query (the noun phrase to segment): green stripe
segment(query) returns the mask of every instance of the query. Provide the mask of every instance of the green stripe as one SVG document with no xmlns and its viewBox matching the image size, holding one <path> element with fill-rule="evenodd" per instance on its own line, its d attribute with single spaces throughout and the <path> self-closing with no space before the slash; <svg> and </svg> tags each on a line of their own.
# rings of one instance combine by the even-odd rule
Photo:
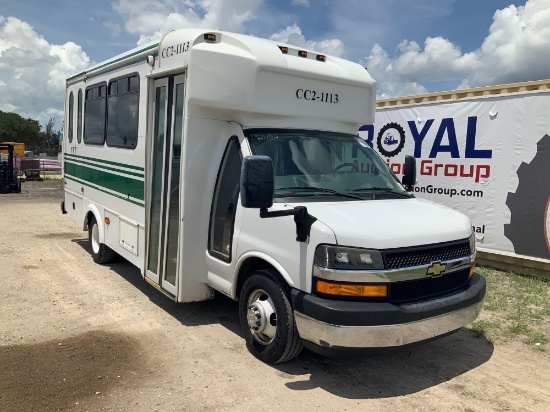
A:
<svg viewBox="0 0 550 412">
<path fill-rule="evenodd" d="M 83 184 L 88 184 L 89 186 L 90 187 L 94 189 L 115 197 L 119 198 L 128 202 L 139 206 L 144 207 L 144 204 L 138 202 L 128 198 L 115 194 L 112 193 L 105 190 L 100 187 L 96 186 L 84 181 L 74 177 L 73 176 L 65 175 L 65 178 L 72 181 Z"/>
<path fill-rule="evenodd" d="M 143 178 L 144 174 L 143 173 L 139 173 L 131 172 L 106 166 L 104 165 L 91 163 L 84 160 L 74 159 L 66 159 L 66 162 L 70 162 L 72 163 L 76 162 L 81 163 L 85 165 L 94 167 L 107 170 L 113 171 L 127 175 L 139 177 Z"/>
<path fill-rule="evenodd" d="M 94 169 L 89 167 L 68 162 L 64 162 L 64 169 L 65 175 L 114 191 L 120 194 L 123 199 L 128 200 L 128 196 L 141 200 L 144 200 L 144 182 L 133 178 L 121 176 L 105 171 Z"/>
<path fill-rule="evenodd" d="M 121 163 L 110 161 L 104 160 L 102 159 L 89 157 L 77 155 L 65 153 L 65 157 L 69 159 L 74 157 L 74 160 L 83 159 L 83 160 L 92 161 L 109 165 L 112 165 L 126 168 L 140 171 L 144 171 L 144 168 L 138 166 Z"/>
</svg>

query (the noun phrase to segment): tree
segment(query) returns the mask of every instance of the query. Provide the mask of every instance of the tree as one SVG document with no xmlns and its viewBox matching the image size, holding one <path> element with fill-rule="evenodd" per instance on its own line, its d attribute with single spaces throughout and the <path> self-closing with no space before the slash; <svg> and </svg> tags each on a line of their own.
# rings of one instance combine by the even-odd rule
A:
<svg viewBox="0 0 550 412">
<path fill-rule="evenodd" d="M 46 124 L 44 132 L 40 133 L 41 141 L 41 146 L 48 151 L 56 151 L 59 145 L 60 135 L 61 137 L 62 131 L 60 130 L 56 131 L 54 130 L 56 119 L 51 116 Z"/>
<path fill-rule="evenodd" d="M 26 119 L 15 113 L 0 111 L 0 141 L 4 142 L 9 141 L 24 143 L 29 146 L 33 146 L 40 145 L 41 141 L 40 131 L 41 133 L 41 127 L 38 121 L 28 118 Z"/>
</svg>

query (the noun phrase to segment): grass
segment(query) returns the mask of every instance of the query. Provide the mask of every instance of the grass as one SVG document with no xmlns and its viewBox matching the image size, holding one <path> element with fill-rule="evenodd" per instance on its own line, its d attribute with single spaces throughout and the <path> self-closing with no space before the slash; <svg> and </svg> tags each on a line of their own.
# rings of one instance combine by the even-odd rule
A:
<svg viewBox="0 0 550 412">
<path fill-rule="evenodd" d="M 517 340 L 538 350 L 546 351 L 550 338 L 550 280 L 531 276 L 523 276 L 518 274 L 501 272 L 485 268 L 478 268 L 477 271 L 484 276 L 487 282 L 487 293 L 485 298 L 484 309 L 480 318 L 471 325 L 471 329 L 479 336 L 485 336 L 490 342 Z"/>
</svg>

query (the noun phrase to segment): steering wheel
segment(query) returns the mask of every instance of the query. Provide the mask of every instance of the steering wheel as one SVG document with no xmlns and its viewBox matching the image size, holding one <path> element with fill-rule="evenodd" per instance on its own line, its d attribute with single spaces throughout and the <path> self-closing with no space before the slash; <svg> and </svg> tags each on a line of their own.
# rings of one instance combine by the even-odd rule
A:
<svg viewBox="0 0 550 412">
<path fill-rule="evenodd" d="M 352 163 L 343 163 L 333 169 L 333 172 L 337 172 L 341 169 L 345 167 L 349 166 L 353 168 L 354 164 Z"/>
</svg>

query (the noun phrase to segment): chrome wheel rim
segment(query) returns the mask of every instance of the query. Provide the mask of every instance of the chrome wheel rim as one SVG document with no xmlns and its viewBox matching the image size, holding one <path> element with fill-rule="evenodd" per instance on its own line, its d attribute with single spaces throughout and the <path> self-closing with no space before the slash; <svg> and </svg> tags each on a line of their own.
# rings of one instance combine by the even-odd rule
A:
<svg viewBox="0 0 550 412">
<path fill-rule="evenodd" d="M 277 315 L 274 303 L 268 293 L 261 289 L 256 289 L 249 296 L 247 304 L 247 320 L 250 332 L 255 340 L 263 345 L 267 345 L 271 343 L 275 337 L 277 328 Z"/>
</svg>

